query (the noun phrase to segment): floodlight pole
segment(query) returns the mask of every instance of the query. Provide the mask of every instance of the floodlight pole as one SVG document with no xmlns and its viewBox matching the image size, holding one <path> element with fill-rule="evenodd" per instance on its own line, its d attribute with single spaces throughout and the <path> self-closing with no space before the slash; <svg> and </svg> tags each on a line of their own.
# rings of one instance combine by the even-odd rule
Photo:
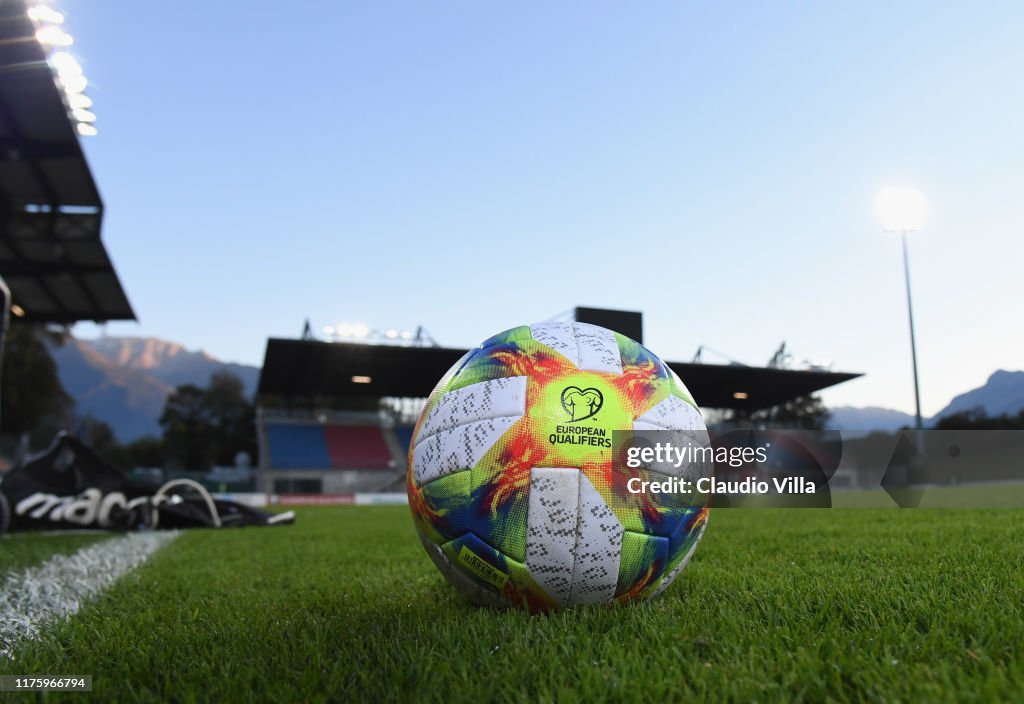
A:
<svg viewBox="0 0 1024 704">
<path fill-rule="evenodd" d="M 912 306 L 907 238 L 908 230 L 904 229 L 901 232 L 908 315 L 911 345 L 915 403 L 915 425 L 919 451 L 923 452 L 923 427 L 920 400 L 918 368 L 917 361 L 914 322 Z"/>
</svg>

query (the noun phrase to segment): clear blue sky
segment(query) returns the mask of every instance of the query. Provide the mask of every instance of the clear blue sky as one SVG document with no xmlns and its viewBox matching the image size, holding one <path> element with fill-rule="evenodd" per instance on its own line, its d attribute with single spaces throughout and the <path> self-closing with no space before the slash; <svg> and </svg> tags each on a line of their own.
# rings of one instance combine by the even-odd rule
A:
<svg viewBox="0 0 1024 704">
<path fill-rule="evenodd" d="M 471 345 L 505 327 L 547 318 L 578 304 L 644 310 L 648 346 L 668 360 L 688 359 L 704 343 L 752 365 L 764 363 L 783 339 L 799 358 L 824 359 L 867 376 L 826 394 L 827 403 L 913 408 L 899 239 L 880 231 L 872 203 L 879 188 L 897 182 L 920 187 L 930 202 L 929 224 L 910 241 L 924 409 L 928 415 L 999 368 L 1022 367 L 1024 104 L 1023 3 L 606 3 L 174 2 L 57 0 L 89 80 L 100 134 L 84 143 L 107 207 L 104 239 L 141 323 L 108 325 L 108 334 L 155 335 L 231 360 L 260 365 L 267 336 L 298 336 L 306 316 L 318 327 L 346 320 L 380 328 L 425 326 L 445 345 Z M 98 335 L 95 326 L 79 325 L 80 336 Z"/>
</svg>

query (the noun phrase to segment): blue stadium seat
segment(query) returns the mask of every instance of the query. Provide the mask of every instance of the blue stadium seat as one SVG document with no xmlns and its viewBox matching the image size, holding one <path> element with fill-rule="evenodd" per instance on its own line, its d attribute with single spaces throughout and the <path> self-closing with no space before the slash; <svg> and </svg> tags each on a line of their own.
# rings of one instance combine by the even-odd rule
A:
<svg viewBox="0 0 1024 704">
<path fill-rule="evenodd" d="M 331 466 L 331 461 L 323 429 L 320 425 L 268 424 L 266 430 L 270 453 L 270 465 L 277 469 L 323 469 Z"/>
<path fill-rule="evenodd" d="M 410 426 L 395 426 L 394 431 L 402 447 L 408 452 L 409 448 L 410 448 L 414 427 Z"/>
</svg>

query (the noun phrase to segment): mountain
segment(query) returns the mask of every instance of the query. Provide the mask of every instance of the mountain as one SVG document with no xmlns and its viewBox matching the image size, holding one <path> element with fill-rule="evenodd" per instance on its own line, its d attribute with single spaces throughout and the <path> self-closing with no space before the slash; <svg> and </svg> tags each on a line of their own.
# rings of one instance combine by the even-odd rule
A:
<svg viewBox="0 0 1024 704">
<path fill-rule="evenodd" d="M 988 416 L 996 416 L 1004 414 L 1015 415 L 1024 407 L 1024 371 L 997 370 L 988 379 L 984 385 L 954 397 L 949 404 L 935 416 L 939 418 L 978 407 L 983 407 Z"/>
<path fill-rule="evenodd" d="M 214 372 L 229 371 L 242 379 L 246 394 L 253 395 L 258 379 L 259 369 L 251 366 L 222 362 L 202 351 L 187 350 L 182 345 L 153 338 L 110 337 L 93 340 L 82 340 L 70 337 L 64 345 L 50 349 L 63 385 L 76 402 L 76 412 L 81 415 L 88 414 L 109 424 L 121 442 L 128 442 L 146 435 L 161 435 L 158 420 L 166 400 L 176 386 L 188 383 L 205 386 Z"/>
<path fill-rule="evenodd" d="M 219 361 L 203 351 L 189 351 L 179 344 L 154 338 L 108 337 L 83 342 L 91 349 L 117 367 L 140 371 L 163 383 L 175 387 L 189 382 L 204 387 L 212 374 L 219 371 L 229 371 L 242 379 L 247 394 L 253 394 L 260 374 L 257 367 Z"/>
<path fill-rule="evenodd" d="M 870 431 L 884 431 L 889 432 L 898 430 L 903 427 L 913 427 L 915 421 L 914 416 L 897 410 L 880 407 L 862 407 L 843 406 L 830 409 L 831 415 L 828 425 L 829 428 L 854 432 L 846 434 L 852 436 L 863 430 L 865 435 Z"/>
<path fill-rule="evenodd" d="M 939 418 L 979 407 L 983 408 L 988 416 L 996 416 L 1004 414 L 1015 415 L 1024 408 L 1024 371 L 996 370 L 983 385 L 954 397 L 947 406 L 930 419 L 925 419 L 925 427 L 932 426 Z M 844 406 L 830 409 L 832 415 L 828 427 L 853 432 L 846 435 L 855 435 L 857 431 L 894 431 L 904 427 L 913 427 L 915 416 L 895 410 L 879 407 L 861 407 Z"/>
</svg>

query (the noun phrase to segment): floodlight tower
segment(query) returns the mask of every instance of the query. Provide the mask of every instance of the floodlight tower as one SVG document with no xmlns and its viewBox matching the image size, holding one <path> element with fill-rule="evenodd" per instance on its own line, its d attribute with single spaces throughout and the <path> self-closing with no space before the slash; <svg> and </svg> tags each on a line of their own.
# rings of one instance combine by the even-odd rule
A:
<svg viewBox="0 0 1024 704">
<path fill-rule="evenodd" d="M 890 232 L 897 232 L 901 234 L 912 360 L 915 401 L 915 424 L 919 450 L 923 452 L 923 427 L 920 402 L 919 383 L 913 313 L 912 307 L 907 240 L 907 234 L 921 229 L 924 225 L 927 212 L 927 203 L 922 193 L 917 189 L 905 187 L 889 187 L 880 192 L 877 199 L 877 211 L 883 230 Z"/>
</svg>

